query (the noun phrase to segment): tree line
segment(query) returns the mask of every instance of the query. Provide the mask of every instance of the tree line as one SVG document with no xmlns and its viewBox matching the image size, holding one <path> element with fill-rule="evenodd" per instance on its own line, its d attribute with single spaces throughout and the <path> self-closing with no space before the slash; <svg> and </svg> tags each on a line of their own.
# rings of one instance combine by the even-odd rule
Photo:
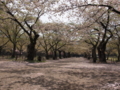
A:
<svg viewBox="0 0 120 90">
<path fill-rule="evenodd" d="M 119 46 L 120 48 L 119 39 L 119 25 L 120 27 L 119 21 L 120 17 L 119 16 L 120 13 L 119 8 L 119 2 L 118 0 L 114 1 L 110 0 L 109 1 L 99 0 L 91 0 L 93 1 L 86 0 L 82 1 L 78 0 L 65 0 L 67 1 L 63 2 L 60 0 L 56 1 L 52 0 L 33 0 L 35 1 L 27 0 L 16 0 L 18 1 L 12 0 L 7 1 L 1 0 L 0 1 L 0 19 L 1 25 L 0 23 L 1 29 L 0 28 L 1 34 L 1 38 L 3 37 L 5 38 L 4 42 L 1 46 L 1 48 L 9 42 L 13 43 L 12 44 L 12 57 L 15 57 L 15 52 L 16 48 L 18 49 L 22 52 L 23 48 L 25 48 L 27 53 L 27 60 L 34 60 L 36 50 L 44 51 L 48 60 L 49 57 L 49 53 L 54 53 L 54 59 L 57 59 L 56 58 L 58 51 L 60 56 L 61 51 L 65 52 L 66 51 L 69 53 L 84 53 L 88 51 L 90 52 L 89 56 L 91 55 L 94 63 L 96 63 L 97 59 L 97 55 L 98 55 L 99 61 L 105 63 L 107 62 L 108 55 L 109 57 L 108 51 L 112 50 L 117 54 L 118 62 L 120 59 L 120 51 Z M 41 17 L 46 14 L 46 13 L 51 15 L 56 14 L 64 15 L 66 12 L 68 15 L 68 19 L 72 18 L 73 21 L 68 23 L 58 22 L 44 23 L 40 21 Z M 85 45 L 89 45 L 86 48 Z M 86 43 L 88 44 L 83 44 Z M 80 48 L 79 50 L 77 49 Z"/>
</svg>

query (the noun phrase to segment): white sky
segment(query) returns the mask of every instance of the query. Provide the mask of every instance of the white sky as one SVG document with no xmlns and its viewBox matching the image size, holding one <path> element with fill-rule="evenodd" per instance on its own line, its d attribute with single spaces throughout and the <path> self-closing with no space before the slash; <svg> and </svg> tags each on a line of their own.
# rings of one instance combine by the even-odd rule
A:
<svg viewBox="0 0 120 90">
<path fill-rule="evenodd" d="M 62 15 L 58 14 L 56 16 L 52 15 L 51 16 L 47 14 L 46 14 L 42 16 L 41 17 L 40 19 L 44 22 L 53 22 L 51 21 L 57 22 L 55 21 L 60 22 L 71 23 L 75 22 L 73 23 L 82 23 L 79 21 L 83 21 L 82 20 L 80 17 L 74 16 L 73 12 L 70 10 L 69 11 L 63 12 L 62 11 L 63 14 Z M 66 0 L 59 0 L 63 3 L 64 1 L 64 4 Z M 91 2 L 91 0 L 87 0 L 90 2 Z M 70 4 L 68 2 L 65 3 Z M 57 6 L 55 7 L 58 7 L 58 3 Z M 77 0 L 80 1 L 82 0 Z M 73 15 L 72 16 L 72 14 L 73 14 Z M 68 17 L 69 17 L 69 18 L 68 19 Z M 78 20 L 78 21 L 77 22 L 77 20 Z"/>
<path fill-rule="evenodd" d="M 43 15 L 43 17 L 42 15 L 40 19 L 44 22 L 50 22 L 55 21 L 66 22 L 70 22 L 66 16 L 59 16 L 61 15 L 54 16 L 54 15 L 49 17 L 49 15 Z"/>
<path fill-rule="evenodd" d="M 80 23 L 79 21 L 81 21 L 81 20 L 78 20 L 78 18 L 76 17 L 71 16 L 70 18 L 68 18 L 69 17 L 69 13 L 68 12 L 64 13 L 63 15 L 57 14 L 56 16 L 52 15 L 51 16 L 47 14 L 44 15 L 43 16 L 41 16 L 41 18 L 40 18 L 42 20 L 42 22 L 47 23 L 48 22 Z M 79 18 L 80 19 L 80 18 Z M 78 21 L 77 20 L 78 20 Z"/>
</svg>

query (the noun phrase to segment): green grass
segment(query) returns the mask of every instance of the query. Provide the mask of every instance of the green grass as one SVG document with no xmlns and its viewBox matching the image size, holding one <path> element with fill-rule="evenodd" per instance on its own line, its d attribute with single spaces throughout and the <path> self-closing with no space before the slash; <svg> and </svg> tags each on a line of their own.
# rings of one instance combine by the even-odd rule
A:
<svg viewBox="0 0 120 90">
<path fill-rule="evenodd" d="M 114 57 L 109 57 L 107 61 L 113 62 L 117 62 L 117 57 L 113 56 Z"/>
</svg>

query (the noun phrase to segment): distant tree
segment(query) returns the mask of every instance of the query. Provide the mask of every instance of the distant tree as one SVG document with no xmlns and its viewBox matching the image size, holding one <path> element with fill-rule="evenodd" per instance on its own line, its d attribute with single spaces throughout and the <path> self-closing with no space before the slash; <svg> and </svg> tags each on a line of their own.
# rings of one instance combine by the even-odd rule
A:
<svg viewBox="0 0 120 90">
<path fill-rule="evenodd" d="M 7 37 L 9 41 L 13 44 L 12 55 L 12 56 L 10 57 L 15 58 L 15 53 L 17 46 L 18 41 L 20 38 L 22 34 L 23 33 L 19 31 L 21 31 L 21 29 L 16 23 L 11 20 L 6 20 L 2 21 L 2 23 L 0 31 L 6 36 L 6 39 Z"/>
<path fill-rule="evenodd" d="M 108 43 L 106 47 L 107 47 L 106 50 L 106 60 L 109 60 L 110 57 L 116 57 L 115 53 L 116 55 L 116 45 L 113 43 L 117 42 L 112 40 L 114 40 L 114 37 L 112 37 L 112 38 Z"/>
<path fill-rule="evenodd" d="M 97 50 L 97 47 L 99 43 L 100 39 L 100 33 L 98 29 L 97 28 L 93 28 L 95 29 L 89 30 L 87 32 L 87 36 L 85 37 L 88 38 L 84 41 L 92 46 L 92 55 L 93 63 L 96 63 L 97 59 L 97 52 L 96 54 Z"/>
<path fill-rule="evenodd" d="M 49 57 L 48 53 L 51 51 L 53 54 L 53 58 L 56 59 L 57 57 L 57 52 L 61 50 L 61 48 L 65 47 L 67 44 L 68 46 L 68 42 L 70 33 L 68 32 L 70 28 L 68 27 L 70 26 L 68 26 L 63 23 L 48 23 L 43 27 L 45 28 L 41 29 L 41 34 L 39 44 L 40 42 L 40 45 L 44 48 L 46 55 L 47 60 L 49 58 L 48 55 Z"/>
<path fill-rule="evenodd" d="M 0 35 L 0 44 L 1 42 L 0 47 L 0 55 L 2 55 L 2 52 L 5 47 L 9 41 L 9 40 L 5 38 L 5 37 Z"/>
<path fill-rule="evenodd" d="M 114 39 L 113 45 L 114 44 L 115 44 L 117 49 L 118 57 L 117 56 L 119 62 L 120 60 L 120 30 L 119 32 L 120 28 L 120 25 L 115 25 L 115 35 L 113 39 Z"/>
<path fill-rule="evenodd" d="M 103 32 L 100 33 L 103 33 L 102 37 L 100 38 L 101 40 L 97 48 L 98 49 L 99 60 L 100 62 L 105 62 L 106 63 L 106 54 L 105 54 L 105 51 L 106 51 L 106 46 L 108 42 L 112 38 L 113 34 L 111 28 L 110 28 L 110 22 L 112 21 L 110 19 L 111 17 L 110 17 L 110 12 L 108 11 L 107 14 L 106 14 L 107 16 L 106 16 L 106 21 L 104 21 L 105 19 L 103 18 L 102 21 L 99 22 L 100 25 L 103 28 Z M 104 19 L 104 20 L 103 19 Z M 104 22 L 103 21 L 104 21 Z"/>
<path fill-rule="evenodd" d="M 20 54 L 22 54 L 22 52 L 26 52 L 26 47 L 29 42 L 27 41 L 29 41 L 27 36 L 26 36 L 24 32 L 21 37 L 19 39 L 17 45 L 17 49 L 18 49 Z"/>
</svg>

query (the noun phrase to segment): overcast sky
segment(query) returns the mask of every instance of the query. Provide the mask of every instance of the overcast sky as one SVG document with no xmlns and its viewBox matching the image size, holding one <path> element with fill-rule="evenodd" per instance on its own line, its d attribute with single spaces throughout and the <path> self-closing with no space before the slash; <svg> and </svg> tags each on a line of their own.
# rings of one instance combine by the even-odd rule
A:
<svg viewBox="0 0 120 90">
<path fill-rule="evenodd" d="M 41 17 L 40 19 L 44 22 L 50 22 L 55 21 L 66 22 L 70 22 L 66 16 L 67 15 L 59 15 L 53 16 L 55 15 L 50 16 L 46 14 L 42 16 Z"/>
</svg>

